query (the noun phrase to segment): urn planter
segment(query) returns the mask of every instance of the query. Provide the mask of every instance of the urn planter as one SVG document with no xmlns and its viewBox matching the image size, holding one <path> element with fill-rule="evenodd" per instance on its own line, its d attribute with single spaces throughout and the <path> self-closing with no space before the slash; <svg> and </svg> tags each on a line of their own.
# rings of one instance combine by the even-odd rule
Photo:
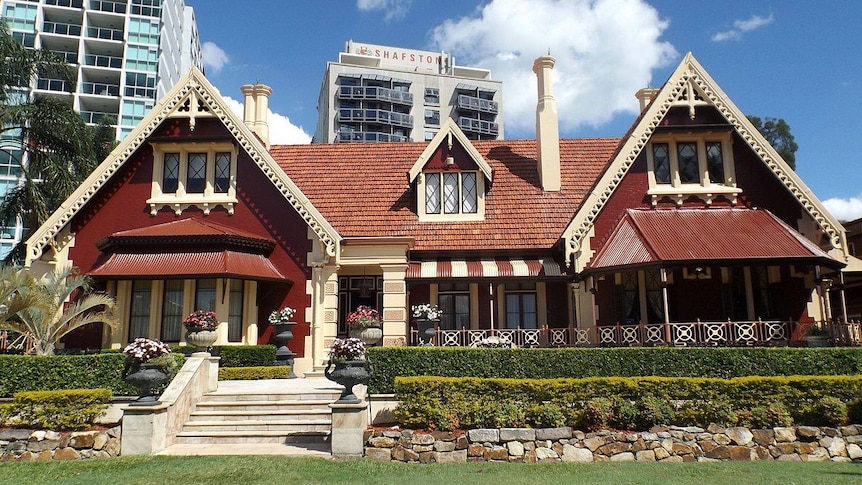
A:
<svg viewBox="0 0 862 485">
<path fill-rule="evenodd" d="M 204 352 L 208 352 L 217 339 L 217 335 L 216 331 L 199 329 L 187 328 L 186 342 L 194 346 L 199 350 Z"/>
<path fill-rule="evenodd" d="M 272 341 L 277 347 L 275 362 L 276 365 L 290 365 L 291 367 L 289 378 L 295 378 L 293 371 L 293 365 L 296 354 L 289 349 L 287 344 L 293 337 L 292 329 L 296 322 L 289 321 L 274 324 Z"/>
<path fill-rule="evenodd" d="M 362 401 L 353 393 L 353 387 L 358 384 L 366 384 L 371 376 L 372 372 L 369 360 L 339 360 L 333 361 L 331 358 L 324 372 L 325 377 L 345 387 L 338 401 L 342 403 L 358 403 Z"/>
<path fill-rule="evenodd" d="M 139 398 L 131 405 L 151 405 L 160 403 L 155 395 L 155 391 L 165 384 L 168 380 L 168 376 L 161 369 L 158 364 L 145 362 L 133 366 L 131 373 L 126 376 L 123 380 L 138 390 Z"/>
<path fill-rule="evenodd" d="M 364 342 L 368 346 L 377 346 L 382 343 L 383 333 L 381 326 L 372 326 L 359 329 L 350 329 L 350 337 L 354 338 L 358 338 Z"/>
<path fill-rule="evenodd" d="M 433 346 L 437 331 L 436 327 L 439 322 L 437 320 L 417 319 L 417 328 L 420 346 Z"/>
</svg>

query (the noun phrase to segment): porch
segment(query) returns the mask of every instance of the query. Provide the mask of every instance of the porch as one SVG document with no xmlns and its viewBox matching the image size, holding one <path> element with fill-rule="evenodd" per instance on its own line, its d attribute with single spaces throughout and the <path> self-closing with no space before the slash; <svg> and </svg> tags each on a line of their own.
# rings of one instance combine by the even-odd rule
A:
<svg viewBox="0 0 862 485">
<path fill-rule="evenodd" d="M 753 321 L 702 321 L 623 325 L 619 324 L 580 328 L 570 327 L 556 328 L 545 326 L 532 329 L 521 328 L 509 329 L 456 329 L 450 330 L 437 328 L 423 329 L 411 328 L 408 342 L 412 346 L 476 347 L 493 338 L 502 344 L 520 347 L 580 347 L 602 346 L 606 347 L 651 346 L 772 346 L 805 345 L 803 335 L 806 329 L 816 324 L 787 321 L 758 319 Z M 816 326 L 823 328 L 827 344 L 838 346 L 862 346 L 862 322 L 852 321 L 848 322 L 823 322 Z"/>
</svg>

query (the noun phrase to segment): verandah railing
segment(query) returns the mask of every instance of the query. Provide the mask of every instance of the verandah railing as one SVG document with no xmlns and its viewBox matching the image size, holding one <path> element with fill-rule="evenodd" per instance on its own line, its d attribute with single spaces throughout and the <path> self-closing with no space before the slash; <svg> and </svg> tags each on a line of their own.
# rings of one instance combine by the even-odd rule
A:
<svg viewBox="0 0 862 485">
<path fill-rule="evenodd" d="M 496 343 L 509 343 L 519 347 L 612 346 L 771 346 L 788 345 L 793 337 L 797 322 L 758 319 L 754 321 L 707 322 L 703 321 L 647 324 L 598 326 L 587 328 L 554 328 L 546 326 L 534 329 L 457 329 L 453 330 L 435 329 L 427 333 L 412 328 L 410 334 L 410 345 L 461 347 L 479 346 L 484 341 L 492 340 Z M 862 325 L 858 322 L 828 322 L 823 325 L 829 332 L 831 341 L 837 345 L 862 345 Z"/>
</svg>

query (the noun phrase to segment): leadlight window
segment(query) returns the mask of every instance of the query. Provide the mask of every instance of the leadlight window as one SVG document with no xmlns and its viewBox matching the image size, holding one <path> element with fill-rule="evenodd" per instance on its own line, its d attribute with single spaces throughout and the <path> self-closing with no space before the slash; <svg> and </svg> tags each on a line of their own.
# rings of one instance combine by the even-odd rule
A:
<svg viewBox="0 0 862 485">
<path fill-rule="evenodd" d="M 457 329 L 470 328 L 470 302 L 469 283 L 452 283 L 438 285 L 438 305 L 442 311 L 440 318 L 440 329 Z"/>
<path fill-rule="evenodd" d="M 220 152 L 221 153 L 216 153 L 215 168 L 214 191 L 220 193 L 225 193 L 229 190 L 230 178 L 231 158 L 230 153 L 226 153 Z"/>
<path fill-rule="evenodd" d="M 476 172 L 447 172 L 441 173 L 431 172 L 425 174 L 425 214 L 441 214 L 441 209 L 444 214 L 475 214 L 478 210 L 478 185 Z"/>
<path fill-rule="evenodd" d="M 164 284 L 164 290 L 162 304 L 162 313 L 161 334 L 160 339 L 167 342 L 180 342 L 181 336 L 182 322 L 184 318 L 183 310 L 184 288 L 184 280 L 166 280 Z"/>
<path fill-rule="evenodd" d="M 667 143 L 657 143 L 653 145 L 653 154 L 655 169 L 654 168 L 655 178 L 657 183 L 663 183 L 667 184 L 671 182 L 670 164 L 670 160 Z"/>
<path fill-rule="evenodd" d="M 505 287 L 506 315 L 506 327 L 510 329 L 518 328 L 531 329 L 537 328 L 537 315 L 538 317 L 536 287 L 534 282 L 521 282 L 519 283 L 507 283 Z"/>
<path fill-rule="evenodd" d="M 677 146 L 680 179 L 681 183 L 695 183 L 699 182 L 699 166 L 697 148 L 696 143 L 678 143 Z"/>
<path fill-rule="evenodd" d="M 206 154 L 202 153 L 192 153 L 188 155 L 188 167 L 186 185 L 186 193 L 203 193 L 206 185 L 206 178 L 207 160 Z"/>
<path fill-rule="evenodd" d="M 216 279 L 201 279 L 196 282 L 195 303 L 195 311 L 202 310 L 214 311 L 216 304 Z"/>
<path fill-rule="evenodd" d="M 657 134 L 646 151 L 649 169 L 650 193 L 654 205 L 660 200 L 668 197 L 680 204 L 692 196 L 702 199 L 710 205 L 714 197 L 721 196 L 729 198 L 733 204 L 741 191 L 736 185 L 733 163 L 732 138 L 730 133 L 706 133 L 701 135 L 689 134 L 682 136 Z"/>
<path fill-rule="evenodd" d="M 166 153 L 164 159 L 164 163 L 163 172 L 164 174 L 162 186 L 162 191 L 166 193 L 174 193 L 178 190 L 179 174 L 179 162 L 180 158 L 178 153 Z"/>
<path fill-rule="evenodd" d="M 425 200 L 426 198 L 425 205 L 426 213 L 433 214 L 439 214 L 441 209 L 440 198 L 440 184 L 441 174 L 437 173 L 426 173 L 425 187 L 426 189 Z"/>
<path fill-rule="evenodd" d="M 725 181 L 724 161 L 722 151 L 721 143 L 715 142 L 708 142 L 706 145 L 707 167 L 709 179 L 711 181 Z"/>
<path fill-rule="evenodd" d="M 153 143 L 154 157 L 153 184 L 150 197 L 147 201 L 154 216 L 164 206 L 171 207 L 178 215 L 189 206 L 197 206 L 207 214 L 214 208 L 220 206 L 232 214 L 235 202 L 235 185 L 237 154 L 233 145 L 228 143 L 212 143 L 166 144 Z"/>
</svg>

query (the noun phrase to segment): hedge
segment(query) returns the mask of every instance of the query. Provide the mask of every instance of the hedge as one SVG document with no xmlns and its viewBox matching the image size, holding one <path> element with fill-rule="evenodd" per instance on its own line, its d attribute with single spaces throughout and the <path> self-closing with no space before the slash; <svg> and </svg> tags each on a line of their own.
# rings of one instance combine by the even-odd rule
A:
<svg viewBox="0 0 862 485">
<path fill-rule="evenodd" d="M 4 409 L 3 421 L 10 426 L 40 429 L 63 430 L 83 429 L 92 425 L 96 419 L 105 411 L 112 398 L 112 392 L 108 389 L 73 389 L 71 390 L 37 391 L 19 392 L 14 394 L 11 404 Z"/>
<path fill-rule="evenodd" d="M 775 425 L 810 424 L 838 425 L 847 419 L 848 405 L 855 410 L 859 404 L 862 376 L 789 376 L 785 377 L 742 377 L 729 379 L 670 377 L 595 377 L 580 379 L 504 379 L 425 377 L 400 377 L 395 380 L 396 397 L 401 403 L 395 412 L 401 424 L 407 427 L 456 428 L 561 424 L 589 428 L 610 426 L 635 429 L 660 424 L 707 426 L 711 421 L 727 426 L 761 424 Z"/>
<path fill-rule="evenodd" d="M 428 375 L 456 377 L 517 378 L 566 378 L 630 376 L 705 377 L 729 378 L 754 375 L 769 376 L 796 375 L 847 375 L 862 374 L 862 348 L 710 348 L 706 347 L 686 348 L 659 347 L 651 348 L 570 348 L 548 349 L 491 349 L 412 347 L 374 347 L 369 350 L 369 358 L 373 363 L 375 372 L 369 384 L 369 393 L 394 393 L 393 382 L 396 377 Z"/>
<path fill-rule="evenodd" d="M 0 397 L 11 397 L 15 392 L 28 391 L 107 388 L 115 395 L 137 395 L 137 391 L 123 381 L 123 374 L 126 363 L 126 357 L 119 353 L 102 353 L 93 355 L 43 356 L 0 355 Z M 184 356 L 176 354 L 169 354 L 178 364 L 177 368 L 181 367 Z"/>
<path fill-rule="evenodd" d="M 257 345 L 253 346 L 219 346 L 220 366 L 227 367 L 251 367 L 274 366 L 277 348 L 273 345 Z"/>
<path fill-rule="evenodd" d="M 274 379 L 285 379 L 289 378 L 291 370 L 291 366 L 259 366 L 255 367 L 219 367 L 219 380 L 251 380 Z"/>
</svg>

